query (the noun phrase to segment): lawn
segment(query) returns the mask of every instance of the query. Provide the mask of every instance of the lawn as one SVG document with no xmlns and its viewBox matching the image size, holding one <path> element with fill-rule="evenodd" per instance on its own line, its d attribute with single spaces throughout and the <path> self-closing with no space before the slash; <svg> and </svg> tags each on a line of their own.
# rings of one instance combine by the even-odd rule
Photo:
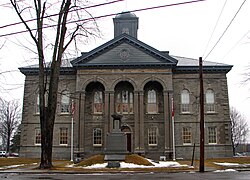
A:
<svg viewBox="0 0 250 180">
<path fill-rule="evenodd" d="M 104 168 L 102 171 L 156 171 L 154 172 L 160 171 L 169 172 L 178 170 L 179 171 L 183 171 L 198 170 L 199 168 L 199 162 L 197 159 L 194 163 L 194 168 L 190 167 L 192 161 L 188 160 L 178 160 L 177 162 L 182 165 L 189 165 L 185 167 L 157 167 L 159 168 L 150 167 L 153 165 L 148 160 L 140 156 L 136 155 L 127 155 L 125 161 L 127 163 L 131 163 L 139 165 L 150 166 L 149 168 L 145 168 L 113 169 Z M 104 163 L 104 156 L 102 155 L 96 155 L 84 160 L 78 164 L 74 166 L 69 166 L 73 164 L 72 163 L 72 162 L 64 160 L 65 161 L 59 160 L 54 160 L 53 163 L 54 167 L 53 168 L 54 170 L 65 171 L 70 171 L 72 170 L 82 172 L 86 171 L 87 172 L 91 172 L 100 171 L 100 169 L 86 169 L 82 167 L 84 167 L 99 163 Z M 226 169 L 229 167 L 219 165 L 214 163 L 231 163 L 246 164 L 250 165 L 250 157 L 233 157 L 231 158 L 226 158 L 206 159 L 205 162 L 205 167 L 210 167 L 214 169 Z M 18 157 L 20 158 L 0 158 L 0 168 L 3 167 L 15 165 L 22 165 L 26 166 L 33 165 L 34 167 L 34 163 L 37 163 L 36 167 L 38 167 L 40 159 L 22 158 Z"/>
<path fill-rule="evenodd" d="M 13 157 L 9 158 L 1 157 L 0 160 L 0 167 L 6 166 L 17 165 L 26 164 L 24 165 L 29 164 L 38 163 L 39 161 L 39 159 L 26 158 L 22 158 L 16 157 L 18 158 L 11 158 Z"/>
</svg>

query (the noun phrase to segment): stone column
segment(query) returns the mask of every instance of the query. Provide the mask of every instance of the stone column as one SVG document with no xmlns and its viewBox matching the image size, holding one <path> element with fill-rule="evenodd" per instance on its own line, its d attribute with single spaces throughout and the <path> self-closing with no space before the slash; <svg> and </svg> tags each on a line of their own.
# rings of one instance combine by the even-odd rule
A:
<svg viewBox="0 0 250 180">
<path fill-rule="evenodd" d="M 139 94 L 136 90 L 134 93 L 134 145 L 135 143 L 134 148 L 134 152 L 136 153 L 140 150 L 139 143 L 139 138 L 140 136 L 139 131 L 140 133 L 139 128 L 139 121 L 138 123 L 139 119 Z"/>
<path fill-rule="evenodd" d="M 109 110 L 110 114 L 109 115 L 108 120 L 110 124 L 109 127 L 109 133 L 113 128 L 113 118 L 110 116 L 114 114 L 114 108 L 115 110 L 114 104 L 115 106 L 114 101 L 114 91 L 111 91 L 110 93 L 109 91 L 110 99 L 109 105 L 110 103 Z"/>
<path fill-rule="evenodd" d="M 104 124 L 105 122 L 104 129 L 104 134 L 103 132 L 104 138 L 104 147 L 106 147 L 107 137 L 106 135 L 109 131 L 110 133 L 109 126 L 109 121 L 110 117 L 109 112 L 109 92 L 105 91 L 104 94 Z"/>
<path fill-rule="evenodd" d="M 140 107 L 139 112 L 140 112 L 139 115 L 140 121 L 139 119 L 140 124 L 139 128 L 141 129 L 139 129 L 140 135 L 140 142 L 139 140 L 140 150 L 142 152 L 144 152 L 144 130 L 145 132 L 144 127 L 144 92 L 142 91 L 140 92 L 139 93 L 139 109 Z"/>
<path fill-rule="evenodd" d="M 82 153 L 84 150 L 84 141 L 85 135 L 84 137 L 85 131 L 84 133 L 85 121 L 85 95 L 86 97 L 85 91 L 81 92 L 80 95 L 81 99 L 80 97 L 79 110 L 79 119 L 80 123 L 79 124 L 79 145 L 80 149 L 79 149 Z"/>
<path fill-rule="evenodd" d="M 169 108 L 169 93 L 166 91 L 163 92 L 164 98 L 163 96 L 164 104 L 164 122 L 165 132 L 164 136 L 165 142 L 164 140 L 165 144 L 165 152 L 167 152 L 167 154 L 170 150 L 170 142 L 171 138 L 170 129 Z"/>
<path fill-rule="evenodd" d="M 81 96 L 80 92 L 76 92 L 75 99 L 74 98 L 75 109 L 74 116 L 73 116 L 75 124 L 74 122 L 74 146 L 75 144 L 78 152 L 80 149 L 80 143 L 79 145 L 80 139 L 80 123 L 81 125 L 80 116 L 80 108 Z"/>
</svg>

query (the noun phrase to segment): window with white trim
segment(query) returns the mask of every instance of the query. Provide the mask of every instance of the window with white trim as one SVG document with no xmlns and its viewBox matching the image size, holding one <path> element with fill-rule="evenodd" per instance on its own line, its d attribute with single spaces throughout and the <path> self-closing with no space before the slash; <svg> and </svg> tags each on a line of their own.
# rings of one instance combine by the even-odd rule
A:
<svg viewBox="0 0 250 180">
<path fill-rule="evenodd" d="M 215 102 L 214 91 L 210 89 L 206 91 L 206 111 L 209 112 L 215 112 Z"/>
<path fill-rule="evenodd" d="M 181 95 L 181 112 L 184 113 L 189 113 L 190 111 L 189 107 L 190 101 L 190 94 L 188 90 L 187 89 L 183 89 L 185 90 L 182 90 Z"/>
<path fill-rule="evenodd" d="M 158 140 L 158 128 L 156 127 L 150 127 L 148 130 L 148 145 L 151 146 L 157 146 Z"/>
<path fill-rule="evenodd" d="M 103 111 L 103 92 L 101 91 L 94 91 L 94 113 L 102 113 Z"/>
<path fill-rule="evenodd" d="M 151 90 L 149 90 L 147 94 L 147 113 L 152 114 L 156 113 L 158 112 L 157 101 L 157 94 L 155 90 L 153 89 Z"/>
<path fill-rule="evenodd" d="M 41 145 L 41 132 L 40 128 L 36 128 L 35 131 L 35 145 Z"/>
<path fill-rule="evenodd" d="M 182 135 L 183 143 L 184 145 L 188 145 L 191 144 L 191 127 L 183 127 L 182 131 Z"/>
<path fill-rule="evenodd" d="M 102 130 L 100 128 L 97 128 L 93 129 L 93 146 L 102 146 Z"/>
<path fill-rule="evenodd" d="M 59 144 L 62 145 L 68 145 L 68 128 L 60 128 L 60 134 L 59 136 L 60 140 L 59 138 Z"/>
<path fill-rule="evenodd" d="M 212 144 L 217 144 L 217 128 L 215 127 L 208 127 L 208 140 L 209 142 L 207 143 Z"/>
<path fill-rule="evenodd" d="M 70 113 L 70 101 L 69 92 L 67 91 L 63 91 L 61 95 L 61 113 L 66 114 Z"/>
</svg>

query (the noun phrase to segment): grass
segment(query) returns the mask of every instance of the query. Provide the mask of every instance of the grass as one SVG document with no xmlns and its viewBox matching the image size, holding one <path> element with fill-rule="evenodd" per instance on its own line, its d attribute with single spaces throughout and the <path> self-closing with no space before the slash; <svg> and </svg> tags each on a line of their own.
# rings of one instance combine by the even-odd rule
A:
<svg viewBox="0 0 250 180">
<path fill-rule="evenodd" d="M 40 160 L 41 159 L 25 158 L 6 158 L 2 157 L 1 159 L 0 157 L 0 167 L 6 166 L 17 165 L 26 164 L 24 165 L 29 164 L 38 163 Z"/>
<path fill-rule="evenodd" d="M 86 159 L 74 166 L 74 168 L 65 166 L 73 163 L 69 161 L 55 160 L 53 162 L 54 167 L 51 170 L 66 171 L 87 172 L 100 172 L 98 171 L 107 172 L 118 172 L 123 171 L 154 172 L 168 172 L 198 170 L 199 166 L 199 161 L 195 161 L 194 164 L 194 168 L 186 167 L 182 167 L 174 168 L 176 167 L 146 168 L 125 168 L 111 169 L 107 168 L 101 169 L 85 169 L 81 167 L 83 167 L 88 166 L 99 163 L 104 163 L 104 155 L 96 155 Z M 220 163 L 225 162 L 229 163 L 250 164 L 250 157 L 233 157 L 231 158 L 226 158 L 206 159 L 205 162 L 205 167 L 210 167 L 216 169 L 226 169 L 229 167 L 220 166 L 213 163 L 215 162 Z M 40 159 L 22 158 L 0 158 L 0 167 L 15 165 L 25 164 L 27 166 L 31 165 L 34 163 L 38 163 L 37 166 L 39 165 Z M 146 159 L 138 155 L 127 155 L 125 159 L 126 164 L 127 163 L 132 163 L 140 165 L 151 166 L 152 164 Z M 190 165 L 192 161 L 184 160 L 178 160 L 177 162 L 184 165 Z"/>
<path fill-rule="evenodd" d="M 204 163 L 205 165 L 205 167 L 210 167 L 216 169 L 227 169 L 228 167 L 215 164 L 215 162 L 218 163 L 231 163 L 246 164 L 250 164 L 250 157 L 231 157 L 227 158 L 218 158 L 210 159 L 206 159 Z M 184 164 L 191 165 L 191 160 L 187 161 L 188 160 L 180 160 L 178 161 L 180 164 Z M 194 166 L 196 169 L 199 168 L 199 160 L 197 160 L 194 162 Z"/>
<path fill-rule="evenodd" d="M 153 164 L 149 162 L 149 161 L 142 157 L 138 155 L 133 154 L 131 155 L 126 155 L 125 160 L 126 163 L 133 163 L 133 164 L 149 166 L 153 165 Z M 76 165 L 76 166 L 80 167 L 78 166 L 89 166 L 95 164 L 101 164 L 105 162 L 104 159 L 104 155 L 97 155 L 93 156 L 89 158 L 84 160 Z"/>
</svg>

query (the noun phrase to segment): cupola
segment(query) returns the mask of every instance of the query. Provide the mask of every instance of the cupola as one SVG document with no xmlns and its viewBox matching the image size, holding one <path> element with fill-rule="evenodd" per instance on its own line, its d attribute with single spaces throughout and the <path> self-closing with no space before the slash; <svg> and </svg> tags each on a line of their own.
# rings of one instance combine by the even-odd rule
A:
<svg viewBox="0 0 250 180">
<path fill-rule="evenodd" d="M 113 18 L 114 26 L 114 37 L 116 37 L 124 33 L 129 34 L 129 35 L 134 37 L 137 38 L 138 24 L 138 18 L 135 14 L 128 11 L 127 11 L 125 12 L 124 12 L 117 14 L 115 18 Z"/>
</svg>

